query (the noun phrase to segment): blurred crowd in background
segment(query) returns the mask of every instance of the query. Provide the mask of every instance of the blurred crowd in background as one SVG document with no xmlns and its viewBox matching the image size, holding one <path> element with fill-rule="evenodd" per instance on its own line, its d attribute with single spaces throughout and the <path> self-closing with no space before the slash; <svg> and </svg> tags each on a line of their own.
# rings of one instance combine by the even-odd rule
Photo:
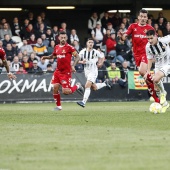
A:
<svg viewBox="0 0 170 170">
<path fill-rule="evenodd" d="M 78 52 L 86 46 L 85 42 L 80 42 L 79 35 L 81 33 L 77 33 L 76 28 L 69 28 L 69 25 L 65 22 L 60 23 L 60 25 L 55 25 L 55 23 L 51 23 L 49 18 L 46 17 L 46 13 L 42 12 L 36 17 L 33 12 L 29 12 L 25 19 L 21 21 L 18 17 L 14 17 L 12 23 L 9 23 L 5 17 L 2 17 L 0 21 L 0 47 L 3 47 L 6 53 L 6 57 L 10 68 L 10 71 L 16 74 L 42 74 L 54 71 L 57 65 L 57 60 L 52 59 L 50 60 L 41 60 L 42 56 L 50 55 L 53 52 L 55 45 L 59 44 L 58 36 L 60 31 L 66 31 L 68 38 L 68 43 L 75 47 Z M 122 41 L 119 37 L 119 32 L 125 32 L 130 24 L 138 21 L 137 17 L 133 17 L 128 14 L 124 15 L 118 13 L 113 13 L 103 12 L 100 16 L 97 12 L 93 12 L 89 18 L 87 22 L 87 38 L 92 37 L 94 41 L 94 48 L 100 51 L 101 55 L 105 58 L 104 62 L 102 66 L 98 66 L 98 75 L 97 82 L 103 82 L 107 79 L 110 79 L 113 84 L 118 83 L 123 87 L 126 85 L 127 79 L 127 72 L 130 70 L 136 70 L 133 54 L 132 40 L 130 36 L 126 41 Z M 170 24 L 164 16 L 161 11 L 156 19 L 151 15 L 148 16 L 148 24 L 153 26 L 158 36 L 161 37 L 170 34 Z M 77 72 L 83 72 L 83 65 L 79 63 L 76 67 Z M 5 68 L 1 66 L 0 69 L 1 74 L 6 73 Z M 0 61 L 0 66 L 2 65 L 2 61 Z"/>
</svg>

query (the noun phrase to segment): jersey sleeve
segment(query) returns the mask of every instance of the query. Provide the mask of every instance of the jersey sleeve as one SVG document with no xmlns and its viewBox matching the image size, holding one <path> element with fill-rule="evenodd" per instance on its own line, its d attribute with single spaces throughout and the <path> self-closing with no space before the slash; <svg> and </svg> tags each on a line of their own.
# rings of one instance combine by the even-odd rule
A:
<svg viewBox="0 0 170 170">
<path fill-rule="evenodd" d="M 80 60 L 84 59 L 83 58 L 83 51 L 85 50 L 82 50 L 79 52 Z"/>
<path fill-rule="evenodd" d="M 6 54 L 4 49 L 2 48 L 0 48 L 0 58 L 2 61 L 6 60 Z"/>
<path fill-rule="evenodd" d="M 101 54 L 97 49 L 96 51 L 96 56 L 99 58 L 104 58 L 103 54 L 102 56 Z"/>
<path fill-rule="evenodd" d="M 160 42 L 167 43 L 167 44 L 170 43 L 170 35 L 168 35 L 164 37 L 160 37 L 158 38 Z"/>
<path fill-rule="evenodd" d="M 55 46 L 54 50 L 52 54 L 54 55 L 52 56 L 56 56 L 57 54 L 56 55 L 56 50 L 57 46 Z"/>
<path fill-rule="evenodd" d="M 125 33 L 125 34 L 130 35 L 132 34 L 133 28 L 133 24 L 131 24 L 128 28 L 126 32 Z"/>
<path fill-rule="evenodd" d="M 152 53 L 151 55 L 149 48 L 149 44 L 147 44 L 146 47 L 146 55 L 148 59 L 153 59 L 154 57 Z"/>
<path fill-rule="evenodd" d="M 76 52 L 76 50 L 73 46 L 69 45 L 70 52 L 72 53 Z"/>
</svg>

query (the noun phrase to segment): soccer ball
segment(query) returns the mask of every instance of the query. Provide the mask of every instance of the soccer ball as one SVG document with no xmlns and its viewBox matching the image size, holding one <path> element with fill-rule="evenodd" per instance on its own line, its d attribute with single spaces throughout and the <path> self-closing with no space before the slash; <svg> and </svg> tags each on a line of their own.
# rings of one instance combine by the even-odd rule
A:
<svg viewBox="0 0 170 170">
<path fill-rule="evenodd" d="M 149 108 L 149 111 L 152 113 L 156 114 L 161 113 L 162 107 L 160 103 L 155 102 L 151 104 Z"/>
</svg>

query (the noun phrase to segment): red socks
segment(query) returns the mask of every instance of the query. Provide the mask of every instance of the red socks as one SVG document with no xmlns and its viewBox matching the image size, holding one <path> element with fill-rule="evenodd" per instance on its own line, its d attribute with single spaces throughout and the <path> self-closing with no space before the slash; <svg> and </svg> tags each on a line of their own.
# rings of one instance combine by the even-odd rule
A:
<svg viewBox="0 0 170 170">
<path fill-rule="evenodd" d="M 146 83 L 148 87 L 148 90 L 152 97 L 154 98 L 155 102 L 160 103 L 160 100 L 157 96 L 156 92 L 154 88 L 154 86 L 151 75 L 149 74 L 148 73 Z"/>
<path fill-rule="evenodd" d="M 57 94 L 53 94 L 54 100 L 56 101 L 56 105 L 59 106 L 61 106 L 61 99 L 59 91 Z"/>
<path fill-rule="evenodd" d="M 70 87 L 70 88 L 73 94 L 78 88 L 77 85 L 72 86 L 74 87 Z"/>
</svg>

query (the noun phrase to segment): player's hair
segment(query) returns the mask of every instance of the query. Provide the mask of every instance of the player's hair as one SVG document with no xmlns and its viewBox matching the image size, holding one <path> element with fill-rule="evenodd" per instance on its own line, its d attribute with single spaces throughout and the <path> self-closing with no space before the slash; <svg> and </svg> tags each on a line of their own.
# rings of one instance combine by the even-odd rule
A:
<svg viewBox="0 0 170 170">
<path fill-rule="evenodd" d="M 88 38 L 87 41 L 88 43 L 89 40 L 94 41 L 93 38 Z"/>
<path fill-rule="evenodd" d="M 60 30 L 59 35 L 62 34 L 63 35 L 67 33 L 65 31 L 61 31 Z"/>
<path fill-rule="evenodd" d="M 144 9 L 142 9 L 139 11 L 139 15 L 141 13 L 146 13 L 148 17 L 148 11 Z"/>
<path fill-rule="evenodd" d="M 155 35 L 155 31 L 153 30 L 148 30 L 146 33 L 147 36 L 152 36 L 153 35 L 154 36 Z"/>
</svg>

